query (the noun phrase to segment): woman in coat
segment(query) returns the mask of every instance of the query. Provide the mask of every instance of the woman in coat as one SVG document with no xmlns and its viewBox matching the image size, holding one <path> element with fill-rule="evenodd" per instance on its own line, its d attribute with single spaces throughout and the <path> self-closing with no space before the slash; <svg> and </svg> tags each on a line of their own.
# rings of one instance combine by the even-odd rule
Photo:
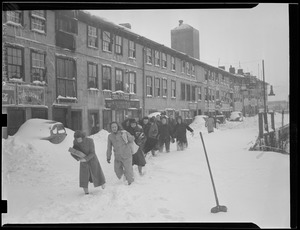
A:
<svg viewBox="0 0 300 230">
<path fill-rule="evenodd" d="M 144 153 L 146 154 L 151 150 L 152 155 L 155 156 L 156 144 L 157 146 L 158 140 L 158 127 L 155 121 L 155 119 L 153 116 L 151 119 L 150 117 L 150 122 L 149 129 L 145 129 L 144 128 L 147 139 L 146 144 L 145 142 Z"/>
<path fill-rule="evenodd" d="M 134 141 L 137 146 L 139 146 L 138 150 L 132 155 L 132 163 L 133 165 L 137 165 L 138 167 L 139 174 L 142 175 L 142 167 L 144 167 L 146 163 L 145 157 L 143 151 L 146 140 L 146 137 L 141 126 L 136 123 L 138 122 L 134 119 L 131 119 L 130 122 L 130 127 L 128 130 L 129 133 L 135 137 L 135 139 Z"/>
<path fill-rule="evenodd" d="M 85 133 L 79 130 L 76 130 L 74 134 L 73 148 L 82 152 L 86 155 L 84 158 L 79 159 L 80 163 L 80 167 L 79 186 L 83 188 L 85 194 L 89 194 L 88 187 L 88 183 L 91 182 L 94 184 L 94 187 L 102 186 L 103 190 L 105 186 L 105 178 L 101 167 L 99 161 L 95 152 L 94 142 L 93 139 L 86 137 Z"/>
<path fill-rule="evenodd" d="M 193 136 L 193 129 L 192 129 L 186 124 L 182 122 L 182 118 L 179 116 L 177 119 L 177 124 L 175 125 L 173 137 L 176 138 L 177 147 L 177 151 L 181 150 L 181 151 L 185 149 L 188 145 L 186 134 L 186 130 L 190 131 L 192 134 Z"/>
<path fill-rule="evenodd" d="M 134 177 L 132 163 L 132 150 L 129 144 L 133 142 L 135 138 L 130 133 L 125 130 L 121 130 L 117 122 L 113 122 L 110 124 L 111 132 L 108 136 L 107 147 L 107 162 L 110 163 L 112 152 L 112 147 L 114 150 L 114 170 L 116 174 L 119 179 L 121 179 L 124 174 L 129 186 L 134 180 Z"/>
</svg>

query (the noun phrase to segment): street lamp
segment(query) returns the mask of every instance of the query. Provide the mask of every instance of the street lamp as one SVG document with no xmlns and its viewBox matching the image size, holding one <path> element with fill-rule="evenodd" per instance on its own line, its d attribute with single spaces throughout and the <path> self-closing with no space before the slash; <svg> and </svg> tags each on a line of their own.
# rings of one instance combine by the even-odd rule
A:
<svg viewBox="0 0 300 230">
<path fill-rule="evenodd" d="M 268 96 L 275 96 L 275 95 L 273 91 L 273 86 L 271 84 L 270 92 Z"/>
</svg>

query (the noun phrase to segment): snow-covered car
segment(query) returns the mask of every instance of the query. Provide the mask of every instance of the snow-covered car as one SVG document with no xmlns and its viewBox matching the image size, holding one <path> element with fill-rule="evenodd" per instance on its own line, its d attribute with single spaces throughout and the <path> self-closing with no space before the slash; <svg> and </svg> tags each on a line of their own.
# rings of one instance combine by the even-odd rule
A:
<svg viewBox="0 0 300 230">
<path fill-rule="evenodd" d="M 229 119 L 229 121 L 243 121 L 243 114 L 242 113 L 238 111 L 233 111 L 235 112 L 231 112 Z"/>
<path fill-rule="evenodd" d="M 208 118 L 208 116 L 204 115 L 197 115 L 196 117 L 195 115 L 193 122 L 190 124 L 197 125 L 195 126 L 200 125 L 205 125 L 205 123 Z"/>
<path fill-rule="evenodd" d="M 161 112 L 154 112 L 148 115 L 149 119 L 150 118 L 154 116 L 155 118 L 157 115 L 161 116 Z M 167 115 L 163 115 L 167 118 L 169 117 Z"/>
<path fill-rule="evenodd" d="M 24 124 L 23 123 L 15 135 L 16 136 L 21 136 L 23 137 L 36 139 L 47 140 L 54 144 L 58 144 L 62 142 L 65 138 L 67 135 L 64 125 L 60 122 L 55 121 L 51 120 L 41 119 L 33 118 L 35 119 L 31 119 L 27 120 Z"/>
</svg>

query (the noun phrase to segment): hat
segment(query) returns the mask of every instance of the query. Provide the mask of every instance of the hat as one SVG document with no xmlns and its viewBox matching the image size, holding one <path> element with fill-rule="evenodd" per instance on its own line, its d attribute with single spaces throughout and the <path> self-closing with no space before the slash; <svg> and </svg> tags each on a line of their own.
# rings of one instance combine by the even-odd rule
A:
<svg viewBox="0 0 300 230">
<path fill-rule="evenodd" d="M 84 132 L 80 130 L 76 130 L 74 133 L 74 138 L 84 138 L 85 137 L 85 133 Z"/>
<path fill-rule="evenodd" d="M 131 124 L 133 123 L 137 123 L 137 121 L 136 120 L 132 118 L 132 119 L 129 120 L 130 125 Z"/>
</svg>

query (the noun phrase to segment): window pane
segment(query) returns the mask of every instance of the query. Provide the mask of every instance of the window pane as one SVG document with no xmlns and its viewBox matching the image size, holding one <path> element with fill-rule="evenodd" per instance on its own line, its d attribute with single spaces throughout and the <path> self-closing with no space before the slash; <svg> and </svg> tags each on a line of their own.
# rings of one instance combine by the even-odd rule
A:
<svg viewBox="0 0 300 230">
<path fill-rule="evenodd" d="M 66 96 L 73 97 L 77 96 L 75 94 L 75 83 L 74 81 L 66 80 Z"/>
<path fill-rule="evenodd" d="M 65 87 L 66 87 L 65 84 L 65 80 L 57 79 L 57 85 L 58 95 L 62 96 L 66 96 Z"/>
</svg>

